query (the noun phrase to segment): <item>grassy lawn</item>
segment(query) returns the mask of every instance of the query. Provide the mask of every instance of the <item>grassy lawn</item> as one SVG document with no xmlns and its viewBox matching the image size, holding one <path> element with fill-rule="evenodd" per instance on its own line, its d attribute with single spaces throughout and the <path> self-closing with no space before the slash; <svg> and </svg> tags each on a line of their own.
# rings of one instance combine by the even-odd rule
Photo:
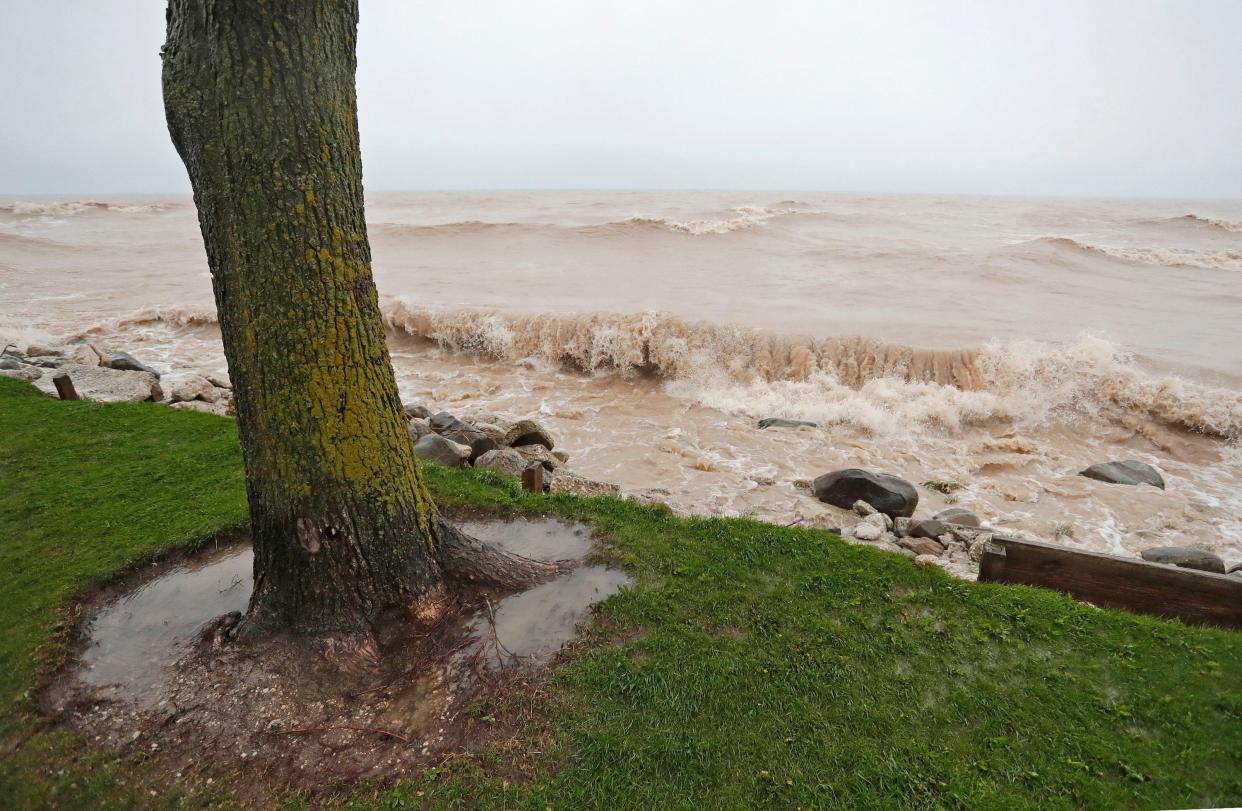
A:
<svg viewBox="0 0 1242 811">
<path fill-rule="evenodd" d="M 917 569 L 902 557 L 846 544 L 824 533 L 741 520 L 680 520 L 661 510 L 615 500 L 534 497 L 490 474 L 432 468 L 428 476 L 440 504 L 489 507 L 503 513 L 548 513 L 589 522 L 611 538 L 637 585 L 602 604 L 587 644 L 575 648 L 540 691 L 477 708 L 481 716 L 530 730 L 532 745 L 516 747 L 537 775 L 530 781 L 503 781 L 511 751 L 496 747 L 384 788 L 361 787 L 340 801 L 350 807 L 773 808 L 1146 808 L 1242 804 L 1242 635 L 1087 608 L 1048 591 L 954 581 L 935 568 Z M 244 488 L 235 434 L 230 420 L 151 405 L 112 406 L 48 401 L 26 385 L 0 378 L 0 555 L 5 591 L 0 608 L 0 807 L 204 806 L 222 802 L 217 795 L 150 795 L 144 762 L 91 751 L 83 741 L 37 717 L 26 694 L 55 661 L 75 590 L 129 565 L 245 521 Z"/>
</svg>

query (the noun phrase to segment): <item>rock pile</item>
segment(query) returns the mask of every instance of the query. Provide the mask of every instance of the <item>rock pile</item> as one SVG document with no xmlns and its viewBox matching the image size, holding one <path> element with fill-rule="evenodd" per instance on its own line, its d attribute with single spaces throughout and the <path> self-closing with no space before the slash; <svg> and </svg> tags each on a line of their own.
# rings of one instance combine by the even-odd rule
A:
<svg viewBox="0 0 1242 811">
<path fill-rule="evenodd" d="M 458 415 L 447 412 L 434 413 L 423 405 L 406 405 L 404 409 L 415 452 L 419 458 L 454 467 L 470 466 L 494 471 L 509 477 L 520 478 L 524 470 L 535 464 L 542 466 L 545 490 L 556 493 L 561 492 L 584 496 L 617 495 L 621 491 L 614 485 L 570 474 L 565 468 L 570 455 L 556 448 L 552 433 L 534 420 L 481 411 Z"/>
<path fill-rule="evenodd" d="M 842 537 L 912 557 L 917 565 L 939 565 L 958 576 L 973 579 L 984 550 L 993 537 L 994 530 L 986 525 L 975 513 L 960 507 L 952 507 L 929 517 L 915 517 L 919 497 L 912 483 L 893 475 L 857 469 L 847 469 L 826 474 L 814 480 L 811 488 L 821 501 L 852 510 L 861 519 L 853 526 L 839 530 Z"/>
<path fill-rule="evenodd" d="M 159 373 L 124 352 L 110 352 L 90 343 L 78 343 L 57 347 L 31 345 L 23 352 L 8 348 L 0 360 L 0 375 L 26 380 L 50 396 L 59 396 L 53 381 L 58 374 L 67 373 L 79 398 L 100 402 L 140 402 L 165 400 L 166 394 L 161 384 Z"/>
</svg>

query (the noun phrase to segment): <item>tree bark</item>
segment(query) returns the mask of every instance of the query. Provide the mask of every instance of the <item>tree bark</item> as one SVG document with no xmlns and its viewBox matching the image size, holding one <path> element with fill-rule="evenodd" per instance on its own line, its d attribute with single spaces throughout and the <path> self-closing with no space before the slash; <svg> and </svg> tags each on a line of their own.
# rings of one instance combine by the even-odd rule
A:
<svg viewBox="0 0 1242 811">
<path fill-rule="evenodd" d="M 382 609 L 411 602 L 441 579 L 435 546 L 437 518 L 406 432 L 378 305 L 365 222 L 355 91 L 357 0 L 170 0 L 163 63 L 164 95 L 169 132 L 190 176 L 211 273 L 224 349 L 234 387 L 238 426 L 247 477 L 255 556 L 255 585 L 249 613 L 250 622 L 316 633 L 361 632 Z"/>
</svg>

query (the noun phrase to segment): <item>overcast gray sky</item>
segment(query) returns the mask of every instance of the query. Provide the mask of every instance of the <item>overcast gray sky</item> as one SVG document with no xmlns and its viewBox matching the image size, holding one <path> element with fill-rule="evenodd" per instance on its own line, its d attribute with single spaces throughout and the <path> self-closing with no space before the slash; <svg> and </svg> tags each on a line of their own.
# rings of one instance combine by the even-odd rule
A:
<svg viewBox="0 0 1242 811">
<path fill-rule="evenodd" d="M 623 3 L 529 0 L 362 0 L 358 78 L 365 178 L 370 189 L 511 188 L 737 188 L 1198 197 L 1242 197 L 1242 0 L 1094 0 L 829 2 L 825 0 L 629 0 Z M 188 183 L 166 133 L 161 105 L 158 51 L 164 36 L 163 0 L 0 0 L 0 194 L 187 191 Z"/>
</svg>

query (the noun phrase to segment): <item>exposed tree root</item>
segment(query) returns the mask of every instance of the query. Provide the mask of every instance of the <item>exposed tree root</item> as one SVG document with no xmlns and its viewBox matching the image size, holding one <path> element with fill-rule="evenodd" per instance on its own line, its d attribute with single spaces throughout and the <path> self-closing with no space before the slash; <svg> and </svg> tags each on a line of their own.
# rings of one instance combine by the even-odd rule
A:
<svg viewBox="0 0 1242 811">
<path fill-rule="evenodd" d="M 436 533 L 438 560 L 446 576 L 474 584 L 506 590 L 527 588 L 550 580 L 571 570 L 574 565 L 572 561 L 539 561 L 509 552 L 465 534 L 450 523 L 440 520 Z"/>
</svg>

